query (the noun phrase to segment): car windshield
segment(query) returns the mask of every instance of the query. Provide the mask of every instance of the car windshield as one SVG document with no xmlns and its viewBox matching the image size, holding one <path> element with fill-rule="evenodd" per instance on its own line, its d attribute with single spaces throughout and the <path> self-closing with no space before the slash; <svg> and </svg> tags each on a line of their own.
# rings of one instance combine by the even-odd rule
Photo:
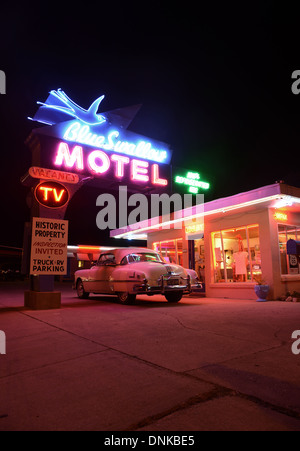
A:
<svg viewBox="0 0 300 451">
<path fill-rule="evenodd" d="M 159 254 L 155 253 L 150 253 L 146 252 L 148 253 L 136 253 L 128 255 L 128 261 L 129 263 L 138 262 L 150 262 L 165 263 L 165 262 L 161 256 Z"/>
</svg>

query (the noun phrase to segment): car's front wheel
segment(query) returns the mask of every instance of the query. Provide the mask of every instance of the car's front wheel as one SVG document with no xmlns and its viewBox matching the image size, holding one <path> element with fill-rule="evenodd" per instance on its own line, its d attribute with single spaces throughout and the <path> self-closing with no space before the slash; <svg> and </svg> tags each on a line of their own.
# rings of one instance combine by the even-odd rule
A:
<svg viewBox="0 0 300 451">
<path fill-rule="evenodd" d="M 165 293 L 165 296 L 168 302 L 172 303 L 176 303 L 180 301 L 182 299 L 183 293 L 179 291 L 180 292 L 175 292 Z"/>
<path fill-rule="evenodd" d="M 80 279 L 77 281 L 76 288 L 78 298 L 83 299 L 87 299 L 89 297 L 89 293 L 84 290 L 84 288 L 83 283 L 81 279 Z"/>
<path fill-rule="evenodd" d="M 136 295 L 128 293 L 129 292 L 118 292 L 117 294 L 119 302 L 122 304 L 127 305 L 129 305 L 134 303 L 136 299 Z"/>
</svg>

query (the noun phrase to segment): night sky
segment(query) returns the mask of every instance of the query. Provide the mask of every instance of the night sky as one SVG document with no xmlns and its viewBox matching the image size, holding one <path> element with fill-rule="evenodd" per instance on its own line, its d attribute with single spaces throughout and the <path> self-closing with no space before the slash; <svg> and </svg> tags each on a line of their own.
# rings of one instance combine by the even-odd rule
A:
<svg viewBox="0 0 300 451">
<path fill-rule="evenodd" d="M 300 143 L 300 97 L 291 93 L 292 72 L 300 68 L 300 38 L 297 34 L 299 14 L 294 5 L 290 9 L 266 0 L 262 2 L 235 3 L 227 2 L 112 2 L 74 3 L 68 8 L 52 2 L 1 5 L 0 52 L 0 69 L 6 72 L 6 95 L 0 95 L 1 191 L 2 220 L 0 244 L 22 247 L 24 221 L 29 220 L 29 209 L 26 204 L 28 189 L 20 184 L 20 178 L 31 166 L 30 153 L 24 142 L 35 124 L 26 118 L 35 114 L 37 108 L 36 101 L 45 101 L 50 90 L 62 88 L 72 100 L 86 109 L 99 95 L 106 94 L 100 112 L 136 104 L 143 105 L 129 129 L 137 133 L 168 143 L 173 150 L 173 165 L 199 171 L 203 180 L 210 182 L 212 187 L 205 200 L 210 200 L 239 193 L 283 180 L 289 184 L 300 187 L 299 155 Z M 95 223 L 95 200 L 99 192 L 90 195 L 88 202 L 83 202 L 78 193 L 78 204 L 71 205 L 66 217 L 73 216 L 71 244 L 98 244 Z M 90 231 L 89 236 L 75 225 L 83 220 Z"/>
</svg>

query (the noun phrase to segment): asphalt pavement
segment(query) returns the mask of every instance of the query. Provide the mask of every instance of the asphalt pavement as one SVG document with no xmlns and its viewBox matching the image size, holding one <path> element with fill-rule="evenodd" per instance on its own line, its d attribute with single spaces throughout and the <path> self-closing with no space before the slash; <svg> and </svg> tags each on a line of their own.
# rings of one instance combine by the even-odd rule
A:
<svg viewBox="0 0 300 451">
<path fill-rule="evenodd" d="M 129 433 L 135 431 L 300 431 L 300 353 L 292 335 L 295 330 L 300 330 L 300 303 L 272 301 L 261 303 L 251 300 L 212 299 L 203 297 L 187 296 L 178 304 L 168 304 L 162 296 L 139 296 L 136 305 L 128 306 L 120 305 L 114 297 L 92 296 L 87 300 L 79 300 L 69 283 L 57 284 L 56 289 L 62 292 L 61 309 L 31 310 L 24 307 L 24 291 L 28 289 L 27 281 L 0 283 L 0 329 L 5 335 L 5 354 L 0 354 L 0 431 L 121 431 Z"/>
</svg>

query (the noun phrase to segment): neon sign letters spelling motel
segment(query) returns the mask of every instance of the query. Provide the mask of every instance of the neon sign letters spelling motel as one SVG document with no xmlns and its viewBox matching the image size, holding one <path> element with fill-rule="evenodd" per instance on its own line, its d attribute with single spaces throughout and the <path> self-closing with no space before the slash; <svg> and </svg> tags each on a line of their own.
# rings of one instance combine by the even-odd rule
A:
<svg viewBox="0 0 300 451">
<path fill-rule="evenodd" d="M 169 181 L 160 177 L 160 164 L 169 164 L 171 159 L 171 152 L 165 143 L 149 139 L 127 130 L 122 115 L 112 116 L 116 119 L 111 120 L 111 112 L 97 114 L 98 108 L 104 97 L 102 96 L 95 100 L 87 111 L 74 103 L 61 89 L 51 91 L 45 103 L 37 102 L 41 106 L 32 120 L 48 125 L 34 131 L 39 134 L 46 135 L 59 139 L 59 143 L 55 145 L 53 163 L 54 167 L 66 169 L 81 173 L 89 172 L 94 176 L 102 176 L 111 171 L 118 180 L 129 176 L 132 182 L 150 183 L 154 185 L 167 186 Z"/>
<path fill-rule="evenodd" d="M 166 186 L 168 181 L 159 177 L 159 166 L 156 162 L 150 166 L 149 162 L 144 160 L 132 159 L 124 155 L 114 154 L 110 155 L 99 149 L 93 150 L 86 155 L 84 154 L 82 146 L 76 145 L 70 150 L 69 145 L 64 142 L 60 142 L 58 146 L 55 158 L 54 165 L 58 167 L 62 166 L 70 170 L 82 171 L 87 170 L 94 175 L 99 176 L 108 172 L 112 165 L 114 165 L 114 174 L 116 178 L 121 179 L 125 176 L 125 170 L 128 166 L 130 170 L 130 178 L 132 182 L 147 182 L 151 181 L 152 184 L 157 185 Z"/>
</svg>

